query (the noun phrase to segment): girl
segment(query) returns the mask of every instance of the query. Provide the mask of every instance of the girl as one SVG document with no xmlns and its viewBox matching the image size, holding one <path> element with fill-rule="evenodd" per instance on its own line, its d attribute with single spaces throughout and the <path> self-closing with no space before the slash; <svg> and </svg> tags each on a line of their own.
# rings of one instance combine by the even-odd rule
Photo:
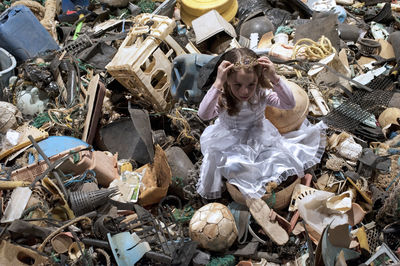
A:
<svg viewBox="0 0 400 266">
<path fill-rule="evenodd" d="M 276 73 L 272 62 L 266 57 L 259 57 L 251 50 L 243 47 L 226 52 L 221 58 L 218 67 L 216 80 L 200 104 L 198 114 L 204 121 L 219 116 L 215 123 L 206 128 L 200 138 L 201 150 L 204 156 L 200 172 L 200 177 L 197 187 L 197 191 L 203 198 L 213 199 L 221 197 L 222 177 L 226 178 L 229 183 L 235 185 L 248 198 L 259 198 L 265 194 L 265 185 L 273 181 L 279 184 L 290 176 L 294 175 L 303 176 L 304 170 L 320 162 L 325 148 L 326 139 L 324 133 L 325 125 L 321 122 L 315 125 L 310 124 L 306 119 L 299 130 L 288 133 L 282 136 L 274 125 L 265 118 L 264 112 L 267 105 L 285 109 L 291 109 L 295 107 L 295 100 L 292 93 L 283 80 Z"/>
</svg>

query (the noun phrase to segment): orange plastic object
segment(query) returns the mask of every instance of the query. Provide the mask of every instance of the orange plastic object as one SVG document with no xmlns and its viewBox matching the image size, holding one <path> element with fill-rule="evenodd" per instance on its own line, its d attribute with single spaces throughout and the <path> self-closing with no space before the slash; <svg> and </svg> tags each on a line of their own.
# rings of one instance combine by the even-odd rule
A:
<svg viewBox="0 0 400 266">
<path fill-rule="evenodd" d="M 354 186 L 357 191 L 362 197 L 366 202 L 372 205 L 373 202 L 372 202 L 371 198 L 356 185 L 349 177 L 347 177 L 347 181 L 353 186 Z"/>
<path fill-rule="evenodd" d="M 365 230 L 364 226 L 363 226 L 359 228 L 356 233 L 356 236 L 360 245 L 360 248 L 362 248 L 370 252 L 370 248 L 369 247 L 367 235 Z"/>
<path fill-rule="evenodd" d="M 157 144 L 155 147 L 155 151 L 154 162 L 145 165 L 135 170 L 135 172 L 140 173 L 145 171 L 144 175 L 142 179 L 142 185 L 140 186 L 139 203 L 142 206 L 146 206 L 157 203 L 167 194 L 168 188 L 172 181 L 172 173 L 168 163 L 167 157 L 163 149 Z"/>
<path fill-rule="evenodd" d="M 75 175 L 82 174 L 86 170 L 93 170 L 96 174 L 96 178 L 99 184 L 107 188 L 111 182 L 115 179 L 119 178 L 117 163 L 117 155 L 111 156 L 107 155 L 105 152 L 99 151 L 83 151 L 79 153 L 80 161 L 74 164 L 74 158 L 71 157 L 58 168 L 65 173 L 72 173 Z"/>
</svg>

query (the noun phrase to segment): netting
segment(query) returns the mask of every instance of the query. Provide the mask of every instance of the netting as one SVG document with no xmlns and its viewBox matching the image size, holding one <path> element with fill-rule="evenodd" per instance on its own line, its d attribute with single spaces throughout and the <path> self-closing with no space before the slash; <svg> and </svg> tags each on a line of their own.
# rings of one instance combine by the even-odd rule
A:
<svg viewBox="0 0 400 266">
<path fill-rule="evenodd" d="M 325 123 L 332 127 L 352 132 L 364 121 L 372 115 L 377 116 L 387 107 L 394 93 L 393 88 L 393 82 L 389 76 L 379 76 L 366 85 L 374 91 L 368 92 L 364 90 L 357 90 L 354 92 L 352 97 L 347 100 L 338 107 L 333 110 L 326 116 L 323 119 Z"/>
</svg>

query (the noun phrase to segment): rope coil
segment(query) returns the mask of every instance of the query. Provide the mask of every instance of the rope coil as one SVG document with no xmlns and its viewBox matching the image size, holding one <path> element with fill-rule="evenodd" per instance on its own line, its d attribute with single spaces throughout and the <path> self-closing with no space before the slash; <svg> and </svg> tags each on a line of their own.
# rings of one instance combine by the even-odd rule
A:
<svg viewBox="0 0 400 266">
<path fill-rule="evenodd" d="M 332 45 L 330 40 L 324 36 L 323 36 L 316 42 L 308 38 L 303 38 L 297 41 L 293 49 L 292 59 L 304 58 L 311 61 L 318 61 L 332 54 L 332 53 L 336 53 L 336 49 Z M 301 77 L 301 73 L 297 68 L 295 70 L 297 77 Z"/>
<path fill-rule="evenodd" d="M 333 53 L 336 53 L 336 49 L 332 46 L 330 40 L 324 36 L 323 36 L 317 41 L 319 42 L 316 42 L 308 38 L 303 38 L 297 41 L 294 47 L 293 52 L 292 59 L 295 59 L 299 57 L 305 57 L 309 60 L 320 60 Z"/>
</svg>

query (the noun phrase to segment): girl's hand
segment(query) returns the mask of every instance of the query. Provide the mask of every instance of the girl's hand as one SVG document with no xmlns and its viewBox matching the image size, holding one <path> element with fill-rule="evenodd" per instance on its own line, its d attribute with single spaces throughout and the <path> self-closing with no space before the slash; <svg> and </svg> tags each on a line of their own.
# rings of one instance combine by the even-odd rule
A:
<svg viewBox="0 0 400 266">
<path fill-rule="evenodd" d="M 234 66 L 233 64 L 228 61 L 224 60 L 225 61 L 222 61 L 218 67 L 216 81 L 215 79 L 214 86 L 215 87 L 221 91 L 223 91 L 224 84 L 227 82 L 227 78 L 229 70 Z"/>
<path fill-rule="evenodd" d="M 270 81 L 274 84 L 275 84 L 279 81 L 279 77 L 276 73 L 274 65 L 267 56 L 263 56 L 258 59 L 258 62 L 263 68 L 264 73 Z"/>
</svg>

